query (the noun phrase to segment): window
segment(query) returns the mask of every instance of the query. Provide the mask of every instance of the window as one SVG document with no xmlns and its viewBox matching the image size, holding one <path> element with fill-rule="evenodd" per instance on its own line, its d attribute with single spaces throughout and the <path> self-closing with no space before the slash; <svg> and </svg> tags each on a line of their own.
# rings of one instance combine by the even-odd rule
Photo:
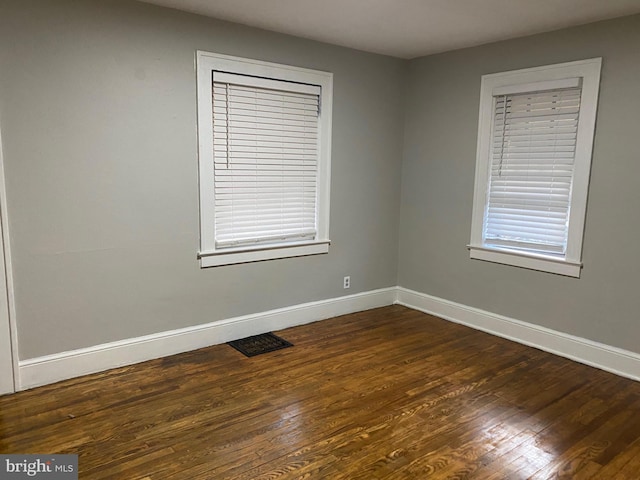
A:
<svg viewBox="0 0 640 480">
<path fill-rule="evenodd" d="M 596 114 L 601 62 L 600 58 L 482 76 L 475 187 L 470 248 L 470 258 L 478 259 L 576 277 L 580 277 L 582 243 Z"/>
<path fill-rule="evenodd" d="M 332 74 L 271 63 L 203 52 L 197 52 L 199 167 L 200 195 L 200 264 L 205 267 L 326 253 L 329 245 L 329 210 Z"/>
</svg>

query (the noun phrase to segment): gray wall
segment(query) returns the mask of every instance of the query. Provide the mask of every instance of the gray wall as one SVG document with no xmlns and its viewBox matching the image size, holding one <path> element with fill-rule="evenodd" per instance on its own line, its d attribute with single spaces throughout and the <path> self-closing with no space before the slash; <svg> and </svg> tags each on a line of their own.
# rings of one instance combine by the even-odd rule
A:
<svg viewBox="0 0 640 480">
<path fill-rule="evenodd" d="M 396 285 L 404 84 L 406 62 L 249 28 L 131 1 L 0 0 L 0 126 L 2 130 L 20 356 L 24 359 L 97 344 L 307 302 Z M 334 92 L 330 254 L 200 270 L 195 256 L 198 249 L 198 211 L 194 53 L 199 49 L 334 72 Z M 342 290 L 342 276 L 351 274 L 352 290 Z"/>
<path fill-rule="evenodd" d="M 640 15 L 406 62 L 263 31 L 130 1 L 0 0 L 0 126 L 2 130 L 20 353 L 21 359 L 342 295 L 342 276 L 352 275 L 351 294 L 399 284 L 415 290 L 634 351 L 640 336 L 638 281 L 640 258 L 635 252 L 640 202 L 638 147 Z M 334 72 L 333 162 L 330 255 L 200 270 L 195 256 L 198 248 L 198 210 L 194 52 L 200 49 Z M 602 55 L 603 69 L 584 247 L 584 270 L 580 280 L 468 259 L 466 247 L 470 231 L 480 79 L 482 74 Z"/>
<path fill-rule="evenodd" d="M 640 230 L 640 159 L 639 155 L 640 115 L 640 15 L 423 58 L 411 62 L 407 95 L 402 189 L 399 268 L 399 285 L 415 290 L 640 353 L 640 256 L 636 251 Z M 469 243 L 473 195 L 480 79 L 483 74 L 602 56 L 603 66 L 583 253 L 584 268 L 580 280 L 469 259 L 465 246 Z"/>
</svg>

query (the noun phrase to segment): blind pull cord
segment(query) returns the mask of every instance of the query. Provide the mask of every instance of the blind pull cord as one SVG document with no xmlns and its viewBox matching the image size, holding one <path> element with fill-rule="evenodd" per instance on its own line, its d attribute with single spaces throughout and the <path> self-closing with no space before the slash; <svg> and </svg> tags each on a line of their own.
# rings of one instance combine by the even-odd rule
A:
<svg viewBox="0 0 640 480">
<path fill-rule="evenodd" d="M 231 134 L 229 125 L 230 123 L 229 119 L 230 115 L 229 100 L 229 85 L 227 82 L 225 85 L 226 95 L 226 99 L 225 97 L 226 103 L 226 154 L 227 152 L 226 158 L 227 162 L 226 163 L 226 168 L 229 169 L 230 167 L 230 135 Z"/>
<path fill-rule="evenodd" d="M 499 163 L 499 167 L 498 176 L 502 177 L 503 158 L 504 154 L 504 149 L 506 130 L 507 108 L 507 95 L 503 95 L 503 121 L 502 132 L 501 147 Z"/>
</svg>

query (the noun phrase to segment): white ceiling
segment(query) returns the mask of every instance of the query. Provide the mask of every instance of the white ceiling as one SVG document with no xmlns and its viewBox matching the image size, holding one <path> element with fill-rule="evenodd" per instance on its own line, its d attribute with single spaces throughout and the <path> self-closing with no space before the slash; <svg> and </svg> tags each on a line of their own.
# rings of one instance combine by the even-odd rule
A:
<svg viewBox="0 0 640 480">
<path fill-rule="evenodd" d="M 640 0 L 141 0 L 147 2 L 261 28 L 361 50 L 404 58 L 409 58 L 578 25 L 640 12 Z"/>
</svg>

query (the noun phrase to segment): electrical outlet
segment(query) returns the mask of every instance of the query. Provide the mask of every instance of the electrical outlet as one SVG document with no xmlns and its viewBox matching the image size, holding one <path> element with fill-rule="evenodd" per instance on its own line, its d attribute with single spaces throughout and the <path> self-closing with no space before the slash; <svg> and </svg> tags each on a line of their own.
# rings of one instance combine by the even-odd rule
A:
<svg viewBox="0 0 640 480">
<path fill-rule="evenodd" d="M 350 276 L 345 276 L 343 282 L 343 288 L 345 289 L 349 289 L 350 287 Z"/>
</svg>

